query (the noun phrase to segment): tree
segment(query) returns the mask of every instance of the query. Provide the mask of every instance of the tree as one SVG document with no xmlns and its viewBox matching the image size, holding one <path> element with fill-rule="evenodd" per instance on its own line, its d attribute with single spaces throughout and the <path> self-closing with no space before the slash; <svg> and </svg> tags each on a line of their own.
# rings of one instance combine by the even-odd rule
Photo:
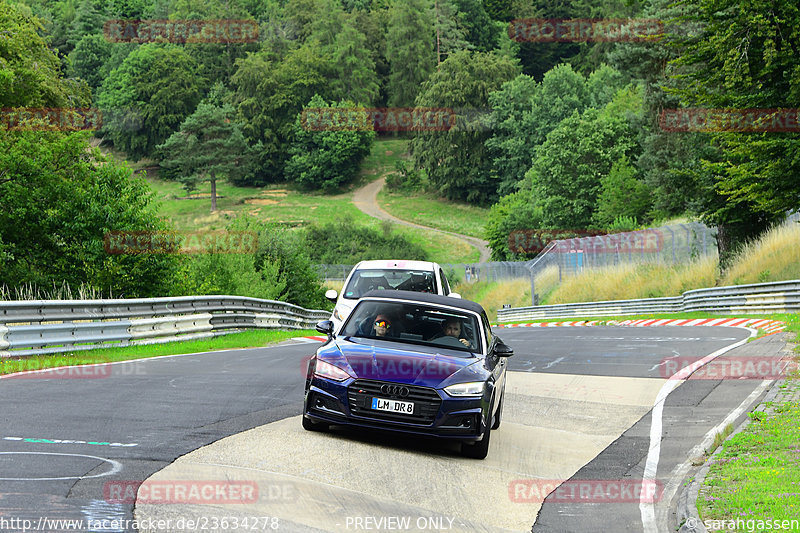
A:
<svg viewBox="0 0 800 533">
<path fill-rule="evenodd" d="M 795 30 L 800 22 L 800 13 L 795 2 L 788 0 L 771 1 L 755 0 L 744 4 L 732 1 L 691 0 L 686 3 L 687 22 L 699 23 L 699 35 L 679 39 L 681 55 L 673 64 L 683 76 L 675 91 L 684 105 L 717 108 L 796 108 L 800 102 L 800 70 L 797 66 L 797 57 L 800 52 L 800 38 Z M 702 217 L 719 226 L 718 241 L 721 263 L 725 264 L 738 245 L 754 237 L 771 223 L 784 218 L 786 212 L 797 208 L 800 186 L 796 177 L 800 172 L 800 135 L 796 133 L 740 133 L 725 130 L 710 134 L 712 144 L 719 146 L 719 157 L 702 158 L 703 174 L 711 177 L 713 188 L 722 198 L 710 195 L 702 208 Z"/>
<path fill-rule="evenodd" d="M 546 228 L 565 229 L 590 228 L 601 187 L 601 178 L 609 173 L 613 164 L 624 156 L 635 156 L 638 148 L 626 115 L 640 111 L 641 99 L 637 90 L 629 88 L 621 91 L 615 99 L 602 110 L 588 109 L 582 114 L 575 112 L 549 133 L 525 179 L 529 180 L 532 200 L 542 211 L 542 222 Z"/>
<path fill-rule="evenodd" d="M 440 108 L 451 108 L 462 114 L 457 121 L 448 131 L 417 132 L 410 144 L 410 150 L 418 168 L 424 169 L 432 184 L 447 198 L 485 205 L 496 198 L 498 182 L 490 176 L 489 167 L 490 161 L 485 144 L 491 133 L 485 122 L 488 114 L 482 111 L 487 109 L 490 94 L 518 73 L 517 65 L 508 58 L 489 53 L 474 53 L 462 51 L 452 55 L 445 61 L 424 85 L 416 102 L 417 106 Z M 471 120 L 470 114 L 477 113 L 477 120 Z"/>
<path fill-rule="evenodd" d="M 317 93 L 327 100 L 333 91 L 329 82 L 329 76 L 335 67 L 316 41 L 312 39 L 299 48 L 289 51 L 284 59 L 274 60 L 269 52 L 260 52 L 252 54 L 237 63 L 237 73 L 233 76 L 234 98 L 238 111 L 244 120 L 243 131 L 251 146 L 260 143 L 257 173 L 249 184 L 258 185 L 283 180 L 284 165 L 288 159 L 288 147 L 293 135 L 296 117 L 306 103 Z"/>
<path fill-rule="evenodd" d="M 45 287 L 65 282 L 73 286 L 87 284 L 108 296 L 147 297 L 169 295 L 177 262 L 176 255 L 153 254 L 117 255 L 107 251 L 105 238 L 111 231 L 140 232 L 169 231 L 169 226 L 159 218 L 150 189 L 144 181 L 133 178 L 130 168 L 89 148 L 85 133 L 21 131 L 0 136 L 0 169 L 0 238 L 7 258 L 0 269 L 0 283 L 11 287 L 29 284 Z"/>
<path fill-rule="evenodd" d="M 364 157 L 369 154 L 376 135 L 365 113 L 359 113 L 360 119 L 356 119 L 363 127 L 352 130 L 335 129 L 316 131 L 310 128 L 303 120 L 302 114 L 298 115 L 295 125 L 294 141 L 289 148 L 290 158 L 286 164 L 285 173 L 287 180 L 293 181 L 304 189 L 320 189 L 326 192 L 333 192 L 354 178 Z M 351 102 L 343 102 L 329 106 L 319 95 L 315 95 L 310 101 L 307 107 L 313 112 L 321 108 L 342 109 L 345 120 L 353 118 L 355 105 Z"/>
<path fill-rule="evenodd" d="M 135 161 L 152 154 L 155 147 L 164 142 L 196 108 L 207 85 L 207 81 L 198 75 L 195 60 L 180 47 L 155 44 L 145 44 L 138 47 L 127 56 L 120 66 L 112 71 L 99 89 L 97 101 L 104 115 L 103 136 L 114 143 L 115 147 L 126 152 Z"/>
<path fill-rule="evenodd" d="M 166 142 L 157 148 L 162 159 L 161 164 L 168 169 L 177 169 L 180 173 L 180 179 L 188 189 L 194 188 L 199 181 L 209 181 L 211 186 L 211 211 L 216 211 L 216 184 L 218 179 L 234 180 L 252 171 L 253 155 L 244 137 L 240 125 L 235 122 L 235 109 L 230 105 L 216 106 L 209 103 L 201 103 L 193 114 L 180 125 L 180 130 L 169 137 Z"/>
<path fill-rule="evenodd" d="M 348 100 L 363 105 L 374 105 L 379 96 L 379 87 L 375 64 L 366 45 L 366 37 L 347 21 L 335 39 L 333 54 L 333 64 L 337 66 L 338 71 L 332 83 L 338 98 Z"/>
<path fill-rule="evenodd" d="M 93 90 L 98 88 L 102 84 L 103 80 L 108 74 L 105 66 L 111 56 L 112 50 L 112 45 L 101 35 L 86 35 L 78 41 L 75 47 L 69 56 L 70 62 L 70 69 L 72 74 L 85 80 Z"/>
<path fill-rule="evenodd" d="M 451 54 L 460 50 L 472 50 L 476 47 L 466 40 L 467 30 L 463 14 L 459 12 L 453 0 L 434 0 L 433 11 L 437 66 Z"/>
<path fill-rule="evenodd" d="M 426 81 L 436 67 L 436 58 L 434 44 L 434 32 L 430 14 L 431 6 L 428 0 L 406 0 L 401 2 L 394 2 L 389 11 L 388 32 L 386 42 L 386 55 L 390 69 L 388 84 L 389 105 L 401 107 L 413 106 L 421 84 Z"/>
<path fill-rule="evenodd" d="M 594 223 L 602 229 L 611 226 L 620 216 L 642 221 L 647 217 L 650 206 L 650 188 L 644 183 L 635 177 L 636 170 L 624 156 L 615 162 L 606 176 L 601 177 L 600 188 L 597 201 L 597 206 L 592 218 Z"/>
<path fill-rule="evenodd" d="M 60 62 L 39 32 L 44 31 L 41 21 L 23 8 L 6 0 L 0 0 L 0 35 L 5 35 L 0 41 L 0 107 L 64 107 L 68 106 L 79 107 L 89 104 L 89 89 L 60 78 Z"/>
</svg>

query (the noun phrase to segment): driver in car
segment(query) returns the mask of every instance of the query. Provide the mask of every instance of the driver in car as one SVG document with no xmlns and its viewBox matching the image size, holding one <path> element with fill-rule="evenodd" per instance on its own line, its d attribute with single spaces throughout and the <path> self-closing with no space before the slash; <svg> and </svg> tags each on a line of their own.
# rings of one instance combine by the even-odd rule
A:
<svg viewBox="0 0 800 533">
<path fill-rule="evenodd" d="M 462 327 L 461 322 L 459 319 L 451 317 L 451 318 L 446 319 L 442 325 L 442 332 L 434 336 L 431 340 L 447 336 L 453 337 L 457 339 L 463 344 L 468 347 L 470 346 L 470 341 L 462 337 L 461 332 Z"/>
</svg>

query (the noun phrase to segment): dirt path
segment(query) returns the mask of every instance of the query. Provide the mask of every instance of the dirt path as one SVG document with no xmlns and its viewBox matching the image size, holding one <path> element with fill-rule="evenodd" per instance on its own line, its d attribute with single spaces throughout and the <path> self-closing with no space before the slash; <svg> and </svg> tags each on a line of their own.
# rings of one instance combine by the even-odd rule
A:
<svg viewBox="0 0 800 533">
<path fill-rule="evenodd" d="M 387 220 L 391 222 L 421 229 L 443 233 L 456 237 L 466 242 L 472 246 L 478 248 L 480 255 L 479 263 L 483 263 L 489 261 L 490 255 L 490 250 L 488 247 L 488 242 L 477 238 L 437 229 L 402 220 L 392 215 L 381 208 L 377 201 L 377 195 L 385 183 L 385 178 L 380 178 L 355 191 L 353 198 L 353 202 L 357 208 L 369 216 L 383 220 Z"/>
</svg>

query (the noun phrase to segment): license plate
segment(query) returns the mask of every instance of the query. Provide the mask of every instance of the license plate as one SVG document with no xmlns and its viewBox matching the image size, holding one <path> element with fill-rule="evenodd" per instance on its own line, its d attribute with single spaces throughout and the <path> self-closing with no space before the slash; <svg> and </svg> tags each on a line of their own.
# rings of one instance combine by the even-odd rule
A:
<svg viewBox="0 0 800 533">
<path fill-rule="evenodd" d="M 413 414 L 414 408 L 414 403 L 396 400 L 379 398 L 372 397 L 371 409 L 406 414 Z"/>
</svg>

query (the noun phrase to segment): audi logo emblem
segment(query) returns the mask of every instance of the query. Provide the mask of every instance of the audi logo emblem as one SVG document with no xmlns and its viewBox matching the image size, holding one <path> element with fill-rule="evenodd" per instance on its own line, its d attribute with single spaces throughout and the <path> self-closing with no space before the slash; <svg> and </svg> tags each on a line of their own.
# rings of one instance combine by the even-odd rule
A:
<svg viewBox="0 0 800 533">
<path fill-rule="evenodd" d="M 409 389 L 407 387 L 400 385 L 395 385 L 383 384 L 380 389 L 383 394 L 391 395 L 392 396 L 407 397 L 409 393 Z"/>
</svg>

